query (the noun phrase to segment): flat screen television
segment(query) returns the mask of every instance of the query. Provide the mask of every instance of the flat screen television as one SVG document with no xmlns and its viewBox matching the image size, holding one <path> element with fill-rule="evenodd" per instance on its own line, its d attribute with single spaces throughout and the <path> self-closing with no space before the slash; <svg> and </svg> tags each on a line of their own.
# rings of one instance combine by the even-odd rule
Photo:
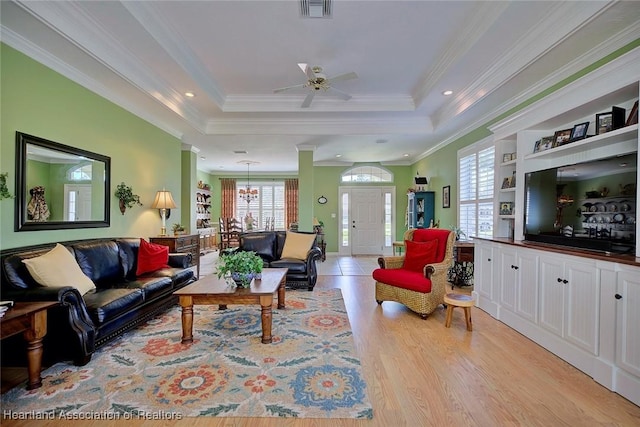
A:
<svg viewBox="0 0 640 427">
<path fill-rule="evenodd" d="M 525 240 L 584 249 L 621 254 L 635 254 L 635 242 L 637 210 L 636 196 L 637 180 L 637 153 L 627 155 L 591 161 L 527 173 L 525 179 L 524 234 Z"/>
</svg>

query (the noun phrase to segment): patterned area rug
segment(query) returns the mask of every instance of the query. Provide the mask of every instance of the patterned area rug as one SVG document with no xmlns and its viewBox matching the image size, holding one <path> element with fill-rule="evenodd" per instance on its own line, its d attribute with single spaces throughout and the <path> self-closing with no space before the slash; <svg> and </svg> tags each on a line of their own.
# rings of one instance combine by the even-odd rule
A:
<svg viewBox="0 0 640 427">
<path fill-rule="evenodd" d="M 232 305 L 226 310 L 218 310 L 216 306 L 194 306 L 194 343 L 181 345 L 181 313 L 179 307 L 175 307 L 95 353 L 89 365 L 82 367 L 59 363 L 43 372 L 43 387 L 27 392 L 24 384 L 11 390 L 2 396 L 2 411 L 66 414 L 76 413 L 82 417 L 104 414 L 125 418 L 142 414 L 159 414 L 161 418 L 193 416 L 335 418 L 372 418 L 372 407 L 367 395 L 360 362 L 355 352 L 350 325 L 340 290 L 286 291 L 286 310 L 273 310 L 273 344 L 261 344 L 260 306 Z"/>
</svg>

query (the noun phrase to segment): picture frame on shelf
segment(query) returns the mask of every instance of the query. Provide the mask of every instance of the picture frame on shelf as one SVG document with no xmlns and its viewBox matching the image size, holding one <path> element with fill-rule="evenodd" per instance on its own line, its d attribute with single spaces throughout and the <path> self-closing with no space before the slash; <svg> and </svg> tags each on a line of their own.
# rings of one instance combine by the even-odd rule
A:
<svg viewBox="0 0 640 427">
<path fill-rule="evenodd" d="M 574 128 L 570 128 L 568 129 L 560 130 L 555 132 L 553 138 L 553 148 L 561 146 L 566 144 L 570 142 L 571 136 L 573 129 Z"/>
<path fill-rule="evenodd" d="M 534 153 L 546 150 L 554 147 L 554 136 L 546 136 L 537 141 L 536 142 L 534 148 Z"/>
<path fill-rule="evenodd" d="M 510 153 L 504 153 L 503 156 L 502 162 L 504 163 L 508 162 L 512 160 L 511 158 L 512 154 Z"/>
<path fill-rule="evenodd" d="M 625 126 L 625 123 L 626 109 L 621 107 L 613 106 L 612 109 L 612 130 L 620 129 L 621 128 Z"/>
<path fill-rule="evenodd" d="M 596 125 L 596 134 L 598 135 L 606 133 L 613 130 L 613 112 L 607 112 L 603 113 L 596 114 L 595 127 Z"/>
<path fill-rule="evenodd" d="M 540 139 L 535 142 L 534 147 L 533 153 L 536 153 L 541 151 L 541 147 L 542 139 Z"/>
<path fill-rule="evenodd" d="M 500 209 L 499 214 L 502 215 L 513 215 L 514 203 L 514 202 L 501 201 L 500 204 Z"/>
<path fill-rule="evenodd" d="M 450 208 L 450 186 L 445 186 L 443 187 L 443 191 L 442 198 L 443 208 Z"/>
<path fill-rule="evenodd" d="M 571 131 L 569 142 L 571 142 L 583 139 L 587 137 L 587 131 L 589 124 L 589 122 L 583 122 L 585 123 L 580 123 L 575 125 Z"/>
<path fill-rule="evenodd" d="M 639 104 L 638 100 L 636 100 L 632 108 L 629 116 L 624 126 L 628 126 L 639 123 L 638 122 L 638 104 Z"/>
<path fill-rule="evenodd" d="M 515 186 L 515 173 L 514 175 L 507 177 L 504 178 L 503 181 L 501 189 L 507 189 L 514 188 Z"/>
</svg>

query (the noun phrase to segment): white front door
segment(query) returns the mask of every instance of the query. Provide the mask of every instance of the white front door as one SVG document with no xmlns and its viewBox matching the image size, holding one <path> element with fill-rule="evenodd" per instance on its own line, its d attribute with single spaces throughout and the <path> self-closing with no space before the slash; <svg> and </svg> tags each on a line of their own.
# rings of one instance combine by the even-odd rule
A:
<svg viewBox="0 0 640 427">
<path fill-rule="evenodd" d="M 395 225 L 395 211 L 394 206 L 395 188 L 386 186 L 370 187 L 340 186 L 339 191 L 339 216 L 338 251 L 339 255 L 390 255 L 392 248 L 393 232 Z"/>
<path fill-rule="evenodd" d="M 91 220 L 91 184 L 64 184 L 64 221 L 86 221 Z"/>
<path fill-rule="evenodd" d="M 383 218 L 383 204 L 382 191 L 378 188 L 374 188 L 364 189 L 356 188 L 351 190 L 351 229 L 353 234 L 352 249 L 352 255 L 381 255 L 383 252 L 383 245 L 384 241 L 383 236 L 384 229 Z"/>
</svg>

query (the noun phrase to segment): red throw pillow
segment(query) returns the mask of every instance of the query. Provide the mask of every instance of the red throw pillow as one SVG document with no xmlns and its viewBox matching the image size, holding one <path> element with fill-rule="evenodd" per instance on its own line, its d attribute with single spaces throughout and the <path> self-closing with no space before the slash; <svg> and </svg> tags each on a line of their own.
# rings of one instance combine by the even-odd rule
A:
<svg viewBox="0 0 640 427">
<path fill-rule="evenodd" d="M 403 268 L 411 271 L 422 272 L 425 265 L 436 262 L 436 254 L 438 246 L 438 240 L 437 239 L 426 242 L 417 242 L 405 240 L 405 246 L 406 250 L 404 259 Z"/>
<path fill-rule="evenodd" d="M 162 245 L 150 243 L 143 239 L 140 239 L 140 246 L 138 252 L 138 258 L 136 274 L 138 276 L 150 272 L 169 267 L 167 264 L 169 255 L 169 247 Z"/>
</svg>

